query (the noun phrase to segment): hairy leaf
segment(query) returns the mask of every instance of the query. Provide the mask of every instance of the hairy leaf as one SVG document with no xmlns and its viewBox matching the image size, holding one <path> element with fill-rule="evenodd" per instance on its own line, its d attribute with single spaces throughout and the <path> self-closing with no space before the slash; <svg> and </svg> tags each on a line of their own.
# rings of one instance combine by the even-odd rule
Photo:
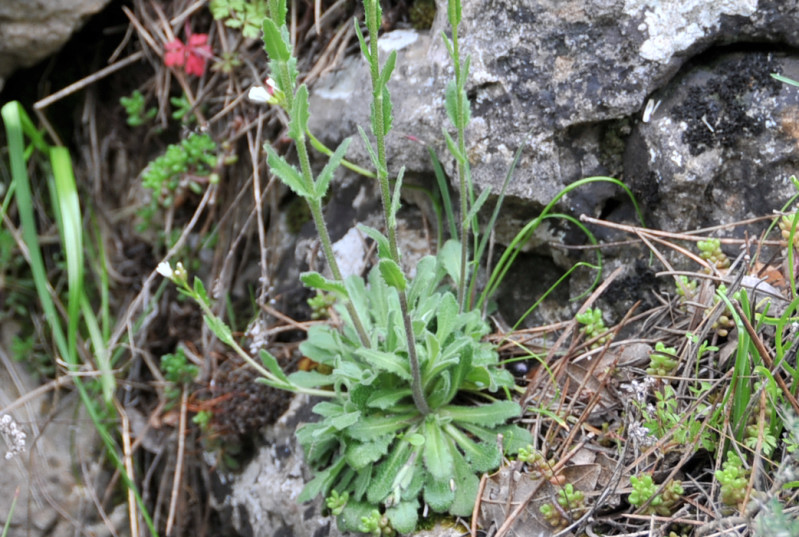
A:
<svg viewBox="0 0 799 537">
<path fill-rule="evenodd" d="M 287 44 L 283 39 L 281 32 L 275 22 L 266 17 L 263 22 L 263 29 L 264 47 L 271 60 L 272 59 L 283 62 L 288 61 L 291 57 L 291 52 Z"/>
<path fill-rule="evenodd" d="M 402 534 L 413 532 L 418 521 L 418 501 L 415 500 L 411 501 L 404 501 L 386 510 L 386 515 L 391 523 L 392 528 Z"/>
<path fill-rule="evenodd" d="M 323 199 L 327 192 L 329 185 L 345 154 L 351 142 L 351 138 L 345 138 L 338 147 L 318 176 L 315 188 L 317 199 Z"/>
<path fill-rule="evenodd" d="M 437 480 L 444 480 L 453 477 L 453 461 L 451 451 L 452 447 L 448 437 L 443 432 L 436 416 L 429 416 L 425 421 L 424 428 L 425 441 L 423 451 L 425 466 L 428 472 Z"/>
<path fill-rule="evenodd" d="M 288 131 L 288 137 L 297 142 L 301 142 L 304 140 L 309 116 L 308 91 L 306 84 L 302 84 L 297 90 L 295 94 L 292 106 Z"/>
<path fill-rule="evenodd" d="M 425 501 L 433 511 L 441 513 L 448 511 L 455 498 L 455 493 L 451 485 L 454 484 L 454 467 L 453 470 L 453 476 L 445 479 L 437 480 L 428 473 L 424 489 L 424 497 Z"/>
<path fill-rule="evenodd" d="M 272 173 L 273 173 L 296 194 L 302 197 L 312 197 L 313 193 L 308 190 L 301 174 L 295 167 L 290 164 L 272 148 L 270 144 L 265 144 L 264 147 L 267 153 L 267 163 Z"/>
<path fill-rule="evenodd" d="M 407 285 L 407 281 L 398 264 L 391 259 L 381 259 L 378 266 L 381 274 L 386 284 L 401 291 L 404 291 Z"/>
<path fill-rule="evenodd" d="M 335 293 L 339 298 L 347 298 L 347 291 L 345 285 L 335 280 L 331 280 L 326 278 L 320 273 L 313 271 L 300 273 L 300 278 L 303 284 L 307 287 L 327 292 Z"/>
<path fill-rule="evenodd" d="M 393 435 L 387 435 L 374 441 L 362 443 L 355 442 L 348 445 L 345 455 L 348 463 L 353 469 L 360 470 L 372 463 L 377 461 L 386 454 L 390 444 L 394 439 Z"/>
<path fill-rule="evenodd" d="M 410 369 L 407 359 L 396 354 L 373 349 L 361 348 L 356 351 L 357 355 L 365 360 L 371 365 L 381 370 L 395 374 L 401 378 L 410 381 L 411 377 Z"/>
<path fill-rule="evenodd" d="M 518 417 L 521 413 L 521 408 L 517 403 L 510 401 L 498 401 L 490 404 L 477 406 L 465 406 L 449 405 L 440 409 L 439 414 L 451 418 L 457 422 L 463 422 L 480 425 L 491 426 L 503 424 L 511 418 Z"/>
</svg>

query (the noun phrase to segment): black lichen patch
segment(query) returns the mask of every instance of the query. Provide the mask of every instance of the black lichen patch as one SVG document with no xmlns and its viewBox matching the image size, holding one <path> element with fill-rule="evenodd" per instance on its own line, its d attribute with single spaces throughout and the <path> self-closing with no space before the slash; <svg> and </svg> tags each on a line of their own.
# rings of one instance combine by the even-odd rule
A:
<svg viewBox="0 0 799 537">
<path fill-rule="evenodd" d="M 687 127 L 682 136 L 682 142 L 689 146 L 690 154 L 696 156 L 713 147 L 731 148 L 742 137 L 750 138 L 761 134 L 765 127 L 765 117 L 753 112 L 752 105 L 759 98 L 777 95 L 782 87 L 779 82 L 770 77 L 770 73 L 779 73 L 780 69 L 770 53 L 746 55 L 735 61 L 720 64 L 712 70 L 713 75 L 706 84 L 692 86 L 687 89 L 687 96 L 683 104 L 672 108 L 672 118 L 686 123 Z"/>
</svg>

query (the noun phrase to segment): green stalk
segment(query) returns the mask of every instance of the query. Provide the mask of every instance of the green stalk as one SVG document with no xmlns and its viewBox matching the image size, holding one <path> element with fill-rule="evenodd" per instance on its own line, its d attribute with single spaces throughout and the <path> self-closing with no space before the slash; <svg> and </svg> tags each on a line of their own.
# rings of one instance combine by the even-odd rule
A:
<svg viewBox="0 0 799 537">
<path fill-rule="evenodd" d="M 378 33 L 381 22 L 381 13 L 379 0 L 364 0 L 367 26 L 370 38 L 370 72 L 373 90 L 374 123 L 373 128 L 377 149 L 377 175 L 380 186 L 384 218 L 387 230 L 391 257 L 400 266 L 400 259 L 397 241 L 395 219 L 391 218 L 391 198 L 388 175 L 385 141 L 387 128 L 384 121 L 384 84 L 381 80 L 380 73 Z M 430 414 L 430 408 L 424 395 L 420 367 L 415 345 L 415 339 L 409 313 L 405 289 L 397 289 L 407 340 L 412 379 L 411 385 L 414 404 L 422 415 Z"/>
<path fill-rule="evenodd" d="M 466 308 L 466 284 L 468 268 L 468 256 L 469 224 L 467 217 L 469 210 L 469 197 L 472 192 L 469 178 L 468 162 L 464 159 L 457 159 L 457 171 L 460 191 L 461 243 L 461 274 L 458 287 L 458 301 L 461 313 Z M 456 13 L 457 9 L 452 0 L 448 4 L 448 14 L 452 32 L 452 57 L 454 65 L 456 88 L 456 107 L 458 147 L 460 155 L 466 156 L 465 140 L 464 107 L 461 90 L 464 86 L 462 68 L 459 54 L 458 33 L 459 18 Z"/>
<path fill-rule="evenodd" d="M 332 242 L 323 216 L 321 199 L 316 196 L 305 197 L 309 207 L 320 239 L 325 256 L 334 278 L 339 281 L 343 282 L 343 278 L 332 248 Z M 306 130 L 302 129 L 295 143 L 299 159 L 302 179 L 308 192 L 316 192 L 307 148 Z M 279 75 L 281 79 L 281 87 L 292 89 L 285 92 L 286 108 L 289 112 L 293 110 L 295 96 L 293 83 L 289 68 L 288 62 L 282 61 L 279 65 Z M 352 319 L 362 345 L 367 348 L 371 347 L 370 340 L 358 313 L 353 304 L 349 300 L 345 306 Z"/>
</svg>

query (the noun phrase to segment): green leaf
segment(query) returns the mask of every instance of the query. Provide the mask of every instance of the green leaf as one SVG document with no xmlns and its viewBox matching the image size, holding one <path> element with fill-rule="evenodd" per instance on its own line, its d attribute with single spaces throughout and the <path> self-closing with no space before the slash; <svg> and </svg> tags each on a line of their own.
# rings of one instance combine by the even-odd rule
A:
<svg viewBox="0 0 799 537">
<path fill-rule="evenodd" d="M 440 342 L 447 342 L 448 339 L 453 329 L 456 325 L 459 311 L 457 300 L 452 293 L 445 293 L 441 299 L 439 305 L 436 318 L 436 336 Z"/>
<path fill-rule="evenodd" d="M 496 432 L 503 435 L 503 447 L 505 454 L 510 455 L 516 454 L 522 448 L 532 443 L 532 435 L 527 429 L 516 425 L 506 425 L 508 426 L 497 427 Z"/>
<path fill-rule="evenodd" d="M 354 439 L 365 442 L 369 441 L 373 441 L 383 436 L 393 434 L 407 427 L 414 413 L 382 416 L 367 416 L 357 423 L 353 425 L 347 430 L 347 434 Z"/>
<path fill-rule="evenodd" d="M 389 55 L 380 73 L 379 80 L 380 86 L 385 86 L 388 82 L 395 67 L 396 62 L 397 54 L 396 50 L 393 50 Z"/>
<path fill-rule="evenodd" d="M 306 388 L 314 388 L 331 385 L 333 382 L 332 376 L 314 371 L 296 371 L 287 376 L 291 383 L 299 387 Z"/>
<path fill-rule="evenodd" d="M 298 503 L 303 503 L 311 500 L 320 494 L 327 494 L 337 476 L 346 465 L 346 459 L 342 456 L 332 465 L 325 470 L 319 473 L 309 482 L 305 486 L 297 499 Z"/>
<path fill-rule="evenodd" d="M 355 18 L 354 23 L 356 34 L 358 38 L 362 54 L 368 63 L 371 64 L 371 55 L 368 48 L 361 30 L 359 26 L 359 22 L 357 18 Z"/>
<path fill-rule="evenodd" d="M 447 12 L 448 18 L 451 28 L 456 29 L 459 25 L 461 21 L 461 14 L 462 8 L 460 0 L 448 0 Z"/>
<path fill-rule="evenodd" d="M 336 417 L 325 420 L 325 423 L 328 423 L 336 429 L 340 431 L 343 430 L 360 421 L 362 415 L 360 411 L 356 411 L 352 412 L 349 412 Z"/>
<path fill-rule="evenodd" d="M 264 144 L 264 148 L 268 155 L 267 160 L 270 170 L 273 173 L 294 192 L 301 197 L 312 198 L 314 194 L 307 187 L 305 182 L 301 174 L 295 167 L 291 165 L 268 144 Z"/>
<path fill-rule="evenodd" d="M 271 19 L 277 22 L 280 26 L 285 25 L 286 21 L 287 9 L 287 4 L 286 0 L 268 0 L 268 12 Z"/>
<path fill-rule="evenodd" d="M 460 242 L 454 239 L 449 239 L 440 250 L 438 254 L 438 260 L 452 280 L 457 287 L 460 277 L 460 257 L 461 247 Z"/>
<path fill-rule="evenodd" d="M 466 217 L 467 221 L 471 221 L 475 218 L 490 194 L 492 188 L 488 187 L 483 190 L 478 198 L 474 203 L 470 209 Z"/>
<path fill-rule="evenodd" d="M 345 454 L 348 463 L 354 470 L 360 470 L 364 468 L 368 465 L 377 461 L 387 453 L 389 446 L 394 439 L 394 435 L 387 435 L 374 441 L 362 443 L 358 442 L 348 444 Z"/>
<path fill-rule="evenodd" d="M 414 532 L 418 519 L 418 501 L 404 501 L 386 510 L 386 514 L 394 530 L 403 534 Z"/>
<path fill-rule="evenodd" d="M 378 255 L 380 259 L 391 259 L 390 247 L 388 239 L 381 233 L 377 230 L 371 227 L 362 224 L 358 224 L 357 229 L 371 238 L 377 243 L 378 249 Z"/>
<path fill-rule="evenodd" d="M 424 499 L 433 511 L 441 513 L 448 511 L 455 498 L 455 493 L 451 485 L 454 484 L 454 472 L 452 478 L 438 480 L 428 473 L 425 484 L 424 491 Z"/>
<path fill-rule="evenodd" d="M 315 191 L 317 199 L 323 199 L 327 192 L 330 183 L 336 170 L 339 166 L 351 142 L 351 138 L 346 138 L 338 147 L 322 171 L 318 176 L 315 186 Z"/>
<path fill-rule="evenodd" d="M 297 90 L 295 94 L 292 106 L 288 131 L 288 137 L 300 143 L 304 140 L 309 116 L 308 91 L 306 84 L 302 84 Z"/>
<path fill-rule="evenodd" d="M 404 291 L 407 285 L 407 281 L 399 265 L 391 259 L 381 259 L 378 266 L 381 274 L 386 284 L 401 291 Z"/>
<path fill-rule="evenodd" d="M 305 286 L 314 289 L 326 292 L 330 292 L 335 294 L 341 298 L 347 298 L 347 291 L 345 286 L 340 282 L 326 278 L 320 273 L 313 271 L 301 272 L 300 279 Z"/>
<path fill-rule="evenodd" d="M 264 366 L 280 380 L 288 384 L 290 384 L 289 380 L 278 363 L 276 358 L 264 349 L 260 349 L 259 355 Z"/>
<path fill-rule="evenodd" d="M 406 442 L 400 442 L 398 446 L 391 452 L 386 460 L 377 467 L 374 476 L 367 492 L 367 500 L 373 504 L 377 504 L 383 501 L 392 491 L 395 485 L 395 480 L 398 476 L 400 472 L 409 460 L 410 455 L 409 450 L 410 445 Z"/>
<path fill-rule="evenodd" d="M 467 463 L 457 450 L 454 450 L 455 480 L 455 498 L 452 504 L 449 508 L 449 512 L 453 515 L 467 517 L 471 515 L 477 496 L 479 485 L 479 480 Z"/>
<path fill-rule="evenodd" d="M 369 408 L 377 408 L 382 410 L 386 410 L 391 408 L 399 401 L 404 398 L 411 396 L 412 392 L 410 388 L 398 389 L 393 387 L 389 389 L 380 389 L 372 393 L 366 403 Z"/>
<path fill-rule="evenodd" d="M 393 108 L 390 96 L 390 93 L 387 87 L 384 87 L 382 93 L 382 111 L 383 130 L 384 134 L 388 134 L 392 127 L 393 119 L 392 110 Z"/>
<path fill-rule="evenodd" d="M 275 22 L 267 18 L 263 22 L 264 47 L 270 58 L 282 62 L 288 61 L 291 57 L 291 52 L 288 46 L 283 39 L 281 32 Z"/>
<path fill-rule="evenodd" d="M 430 474 L 438 481 L 447 480 L 454 476 L 453 462 L 451 450 L 452 447 L 448 437 L 444 434 L 438 421 L 437 416 L 429 416 L 425 421 L 424 428 L 425 441 L 423 451 L 425 467 Z"/>
<path fill-rule="evenodd" d="M 388 228 L 396 228 L 396 215 L 400 207 L 401 199 L 401 191 L 403 179 L 406 167 L 402 166 L 398 174 L 394 187 L 390 208 L 388 222 Z"/>
<path fill-rule="evenodd" d="M 360 125 L 358 127 L 358 131 L 361 137 L 365 147 L 369 155 L 373 165 L 375 169 L 379 172 L 383 171 L 384 169 L 381 165 L 376 153 L 366 133 Z"/>
<path fill-rule="evenodd" d="M 204 319 L 206 324 L 209 328 L 221 342 L 229 346 L 233 344 L 234 340 L 230 329 L 222 320 L 217 317 L 208 315 L 204 315 Z"/>
<path fill-rule="evenodd" d="M 517 417 L 521 415 L 521 408 L 517 403 L 510 401 L 498 401 L 490 404 L 475 406 L 467 406 L 449 405 L 441 408 L 438 413 L 443 417 L 448 417 L 457 422 L 460 421 L 478 425 L 488 426 L 492 426 L 504 424 L 507 420 Z"/>
<path fill-rule="evenodd" d="M 457 107 L 458 87 L 455 80 L 450 80 L 447 85 L 445 92 L 445 109 L 450 122 L 457 127 L 459 126 L 459 121 L 457 111 Z"/>
<path fill-rule="evenodd" d="M 444 426 L 449 436 L 454 439 L 458 446 L 463 452 L 470 464 L 473 471 L 481 472 L 485 472 L 493 470 L 497 468 L 501 461 L 501 453 L 498 446 L 496 437 L 494 436 L 481 443 L 476 443 L 462 431 L 451 424 Z"/>
<path fill-rule="evenodd" d="M 411 381 L 411 375 L 408 360 L 396 354 L 373 349 L 361 348 L 356 351 L 356 355 L 367 361 L 371 365 L 381 370 L 390 372 L 398 376 L 404 380 Z"/>
</svg>

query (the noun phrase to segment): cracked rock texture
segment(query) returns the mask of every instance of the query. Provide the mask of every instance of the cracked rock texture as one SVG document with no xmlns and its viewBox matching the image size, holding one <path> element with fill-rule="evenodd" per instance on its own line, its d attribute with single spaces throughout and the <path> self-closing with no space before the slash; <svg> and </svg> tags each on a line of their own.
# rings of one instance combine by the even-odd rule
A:
<svg viewBox="0 0 799 537">
<path fill-rule="evenodd" d="M 31 66 L 59 50 L 74 32 L 80 28 L 89 16 L 101 10 L 110 0 L 3 0 L 0 4 L 0 90 L 6 79 L 17 69 Z"/>
<path fill-rule="evenodd" d="M 705 60 L 707 70 L 724 47 L 756 43 L 761 53 L 773 52 L 776 57 L 799 44 L 799 8 L 796 1 L 727 0 L 723 2 L 631 0 L 476 0 L 464 3 L 460 35 L 463 54 L 471 54 L 471 70 L 467 88 L 472 105 L 472 122 L 467 133 L 467 148 L 477 189 L 499 190 L 518 147 L 523 146 L 522 156 L 508 191 L 513 198 L 503 216 L 507 233 L 500 229 L 499 240 L 505 240 L 565 186 L 585 176 L 608 175 L 629 181 L 639 169 L 628 151 L 647 102 L 654 94 L 669 93 L 684 80 L 683 68 Z M 437 18 L 430 33 L 399 30 L 380 37 L 383 53 L 398 49 L 398 62 L 390 86 L 394 108 L 394 129 L 388 138 L 390 167 L 395 172 L 404 164 L 412 174 L 430 175 L 432 168 L 424 148 L 408 136 L 433 144 L 450 172 L 454 163 L 446 154 L 441 128 L 449 124 L 444 112 L 443 90 L 453 71 L 439 34 L 446 25 L 446 0 L 439 0 Z M 349 58 L 340 69 L 321 79 L 313 88 L 311 129 L 331 144 L 357 134 L 357 125 L 368 128 L 369 107 L 356 104 L 369 102 L 368 71 L 362 58 Z M 574 214 L 603 215 L 609 200 L 622 198 L 617 190 L 593 185 L 567 198 L 562 207 Z M 763 134 L 745 130 L 732 133 L 738 142 L 722 147 L 717 158 L 726 159 L 727 153 L 759 136 L 785 137 L 785 130 L 766 128 Z M 365 165 L 370 161 L 360 139 L 351 145 L 349 157 Z M 667 214 L 691 213 L 668 205 L 681 201 L 660 197 Z M 769 97 L 794 91 L 784 86 L 770 90 Z M 693 227 L 699 220 L 691 219 L 673 223 L 678 227 Z M 760 115 L 771 113 L 761 106 Z"/>
</svg>

